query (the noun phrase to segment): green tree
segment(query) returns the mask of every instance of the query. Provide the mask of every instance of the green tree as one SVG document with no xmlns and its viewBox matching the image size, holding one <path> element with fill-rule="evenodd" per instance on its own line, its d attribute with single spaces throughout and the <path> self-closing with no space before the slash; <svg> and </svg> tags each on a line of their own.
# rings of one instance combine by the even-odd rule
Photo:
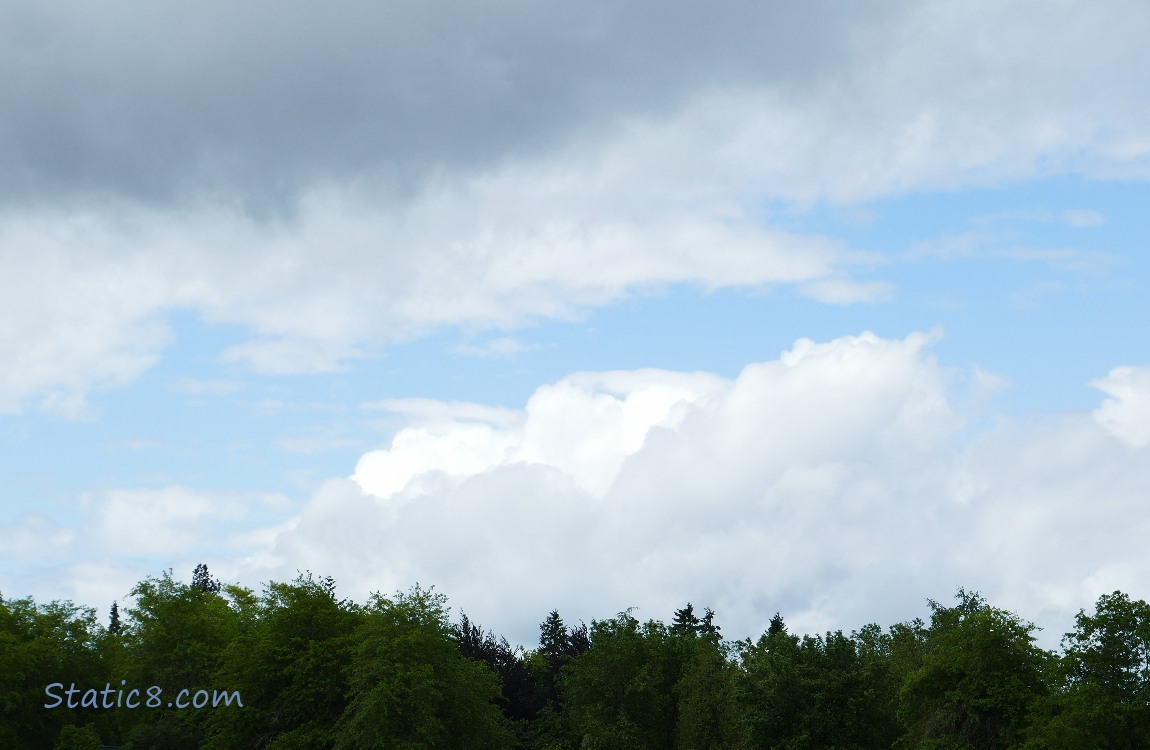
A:
<svg viewBox="0 0 1150 750">
<path fill-rule="evenodd" d="M 712 632 L 704 627 L 702 637 L 691 637 L 686 644 L 688 655 L 674 689 L 677 704 L 676 711 L 675 750 L 733 750 L 747 746 L 740 708 L 736 699 L 736 678 L 738 666 L 731 657 L 730 650 L 718 637 L 717 627 Z"/>
<path fill-rule="evenodd" d="M 72 725 L 65 725 L 62 729 L 53 750 L 100 750 L 103 746 L 99 733 L 90 726 L 79 727 Z"/>
<path fill-rule="evenodd" d="M 781 626 L 770 629 L 753 644 L 748 641 L 740 643 L 741 667 L 737 682 L 737 697 L 743 709 L 743 722 L 752 747 L 765 749 L 800 745 L 793 742 L 802 739 L 805 697 L 802 690 L 800 638 L 790 635 L 781 624 L 781 618 L 775 615 Z"/>
<path fill-rule="evenodd" d="M 107 677 L 100 656 L 99 644 L 103 634 L 93 610 L 64 601 L 38 605 L 30 598 L 0 601 L 0 747 L 52 748 L 65 725 L 107 724 L 107 715 L 95 705 L 96 695 L 88 691 L 104 688 Z M 65 692 L 74 685 L 77 691 L 71 696 L 72 708 L 67 705 L 69 698 Z M 52 695 L 46 689 L 54 684 Z"/>
<path fill-rule="evenodd" d="M 248 589 L 228 589 L 241 622 L 240 631 L 225 650 L 216 673 L 216 683 L 240 694 L 243 701 L 243 710 L 215 710 L 209 714 L 205 749 L 305 747 L 320 750 L 334 745 L 334 727 L 347 706 L 347 668 L 351 661 L 351 636 L 362 620 L 360 608 L 335 597 L 335 581 L 329 577 L 317 579 L 310 573 L 299 575 L 292 583 L 268 583 L 258 603 Z"/>
<path fill-rule="evenodd" d="M 1124 593 L 1117 591 L 1099 598 L 1092 615 L 1079 611 L 1075 629 L 1063 638 L 1063 655 L 1053 672 L 1054 691 L 1035 712 L 1030 744 L 1032 748 L 1069 749 L 1105 748 L 1115 750 L 1131 750 L 1150 747 L 1150 605 L 1140 600 L 1132 600 Z"/>
<path fill-rule="evenodd" d="M 890 639 L 876 626 L 869 626 L 849 637 L 838 631 L 821 636 L 805 636 L 801 639 L 787 632 L 777 614 L 772 627 L 754 644 L 742 644 L 742 671 L 738 684 L 744 722 L 752 747 L 794 750 L 802 748 L 888 748 L 898 735 L 892 698 L 894 692 L 890 669 Z"/>
<path fill-rule="evenodd" d="M 607 750 L 673 748 L 677 721 L 675 691 L 687 654 L 681 643 L 662 623 L 650 621 L 642 625 L 625 611 L 612 620 L 592 622 L 590 650 L 571 663 L 564 673 L 563 681 L 572 728 L 582 746 Z"/>
<path fill-rule="evenodd" d="M 435 748 L 470 750 L 510 747 L 512 738 L 509 726 L 494 701 L 501 694 L 497 677 L 486 664 L 462 656 L 453 638 L 444 597 L 416 587 L 408 594 L 398 594 L 394 602 L 375 593 L 365 609 L 364 620 L 353 636 L 353 660 L 349 668 L 350 702 L 337 727 L 337 748 L 404 750 Z"/>
<path fill-rule="evenodd" d="M 989 606 L 979 594 L 958 590 L 956 607 L 945 607 L 931 600 L 932 617 L 920 666 L 908 674 L 900 690 L 899 714 L 905 730 L 901 747 L 991 750 L 1016 747 L 1022 741 L 1031 709 L 1046 690 L 1044 675 L 1051 656 L 1034 645 L 1033 626 L 1011 613 Z"/>
<path fill-rule="evenodd" d="M 131 593 L 136 603 L 128 610 L 129 620 L 124 632 L 128 653 L 128 676 L 138 684 L 156 684 L 166 689 L 209 687 L 222 653 L 239 632 L 239 618 L 227 599 L 219 593 L 176 581 L 167 570 L 160 578 L 149 577 L 137 584 Z"/>
<path fill-rule="evenodd" d="M 145 578 L 132 589 L 134 604 L 128 611 L 128 620 L 124 627 L 122 677 L 127 686 L 143 690 L 151 685 L 163 689 L 162 700 L 173 700 L 178 690 L 228 689 L 227 685 L 216 683 L 214 678 L 224 652 L 240 631 L 240 613 L 225 596 L 213 589 L 176 581 L 168 570 L 162 576 Z M 197 747 L 203 738 L 203 724 L 209 714 L 202 712 L 172 712 L 163 706 L 122 712 L 123 733 L 128 736 L 132 747 Z"/>
</svg>

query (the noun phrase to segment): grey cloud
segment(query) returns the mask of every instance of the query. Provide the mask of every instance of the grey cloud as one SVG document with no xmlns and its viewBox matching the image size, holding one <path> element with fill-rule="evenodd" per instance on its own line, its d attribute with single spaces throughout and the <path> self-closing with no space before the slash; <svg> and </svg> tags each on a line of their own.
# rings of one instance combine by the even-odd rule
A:
<svg viewBox="0 0 1150 750">
<path fill-rule="evenodd" d="M 853 5 L 831 2 L 797 4 L 736 2 L 705 6 L 686 2 L 611 3 L 603 1 L 572 4 L 509 1 L 492 3 L 350 2 L 322 6 L 306 2 L 206 3 L 6 3 L 0 10 L 0 58 L 9 74 L 0 79 L 0 193 L 9 204 L 103 194 L 162 202 L 223 194 L 259 205 L 290 198 L 305 184 L 384 177 L 407 185 L 437 171 L 488 167 L 512 156 L 550 148 L 575 132 L 598 127 L 625 113 L 658 112 L 711 85 L 798 84 L 819 74 L 845 52 L 844 38 L 858 14 Z"/>
<path fill-rule="evenodd" d="M 189 310 L 209 322 L 240 325 L 251 338 L 227 349 L 224 357 L 266 372 L 328 372 L 389 343 L 450 325 L 508 329 L 539 319 L 571 317 L 629 294 L 680 282 L 706 287 L 797 285 L 799 293 L 826 303 L 882 301 L 896 292 L 887 282 L 852 279 L 851 269 L 871 262 L 831 238 L 783 232 L 764 223 L 763 204 L 856 203 L 890 195 L 1077 171 L 1150 175 L 1146 64 L 1150 9 L 1135 0 L 1103 4 L 1002 2 L 720 4 L 650 3 L 343 4 L 320 11 L 303 2 L 258 3 L 39 5 L 13 0 L 0 6 L 0 66 L 18 73 L 0 79 L 0 313 L 17 323 L 0 342 L 0 354 L 15 365 L 0 380 L 0 411 L 19 409 L 30 397 L 69 413 L 80 413 L 89 386 L 125 383 L 153 364 L 170 335 L 163 323 L 171 309 Z"/>
</svg>

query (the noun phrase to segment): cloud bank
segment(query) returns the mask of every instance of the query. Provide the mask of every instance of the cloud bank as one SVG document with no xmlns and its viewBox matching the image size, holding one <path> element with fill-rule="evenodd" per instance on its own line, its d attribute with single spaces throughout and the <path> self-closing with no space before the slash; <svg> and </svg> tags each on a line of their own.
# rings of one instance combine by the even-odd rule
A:
<svg viewBox="0 0 1150 750">
<path fill-rule="evenodd" d="M 945 367 L 929 351 L 938 334 L 914 334 L 896 341 L 866 333 L 822 343 L 802 339 L 776 359 L 747 365 L 736 378 L 656 370 L 576 373 L 538 389 L 520 410 L 413 398 L 365 405 L 391 411 L 406 422 L 386 446 L 363 454 L 352 476 L 327 481 L 296 513 L 277 496 L 196 492 L 187 488 L 117 491 L 85 499 L 86 531 L 30 517 L 3 530 L 5 546 L 40 573 L 42 588 L 85 601 L 122 596 L 151 560 L 208 562 L 222 577 L 254 585 L 309 569 L 333 577 L 354 597 L 432 583 L 485 625 L 531 644 L 536 621 L 555 607 L 571 618 L 604 617 L 635 605 L 643 617 L 665 618 L 687 601 L 716 609 L 729 637 L 756 636 L 778 610 L 801 632 L 895 621 L 923 614 L 924 597 L 942 598 L 962 584 L 1051 628 L 1042 639 L 1052 647 L 1080 608 L 1117 587 L 1144 598 L 1149 564 L 1144 489 L 1150 479 L 1144 408 L 1150 393 L 1147 368 L 1118 368 L 1094 385 L 1110 395 L 1096 411 L 1042 419 L 987 421 L 986 372 Z"/>
<path fill-rule="evenodd" d="M 996 600 L 1054 628 L 1068 626 L 1075 610 L 1115 587 L 1145 595 L 1140 583 L 1150 567 L 1141 491 L 1150 474 L 1141 438 L 1085 414 L 1068 414 L 1054 421 L 999 422 L 979 429 L 984 373 L 943 368 L 929 353 L 929 334 L 892 341 L 866 334 L 819 344 L 803 339 L 776 360 L 748 365 L 733 381 L 702 373 L 650 371 L 577 374 L 539 389 L 514 418 L 458 404 L 414 411 L 388 447 L 364 455 L 351 480 L 333 480 L 313 497 L 291 530 L 278 535 L 271 556 L 293 564 L 308 559 L 355 591 L 401 587 L 413 580 L 435 583 L 481 620 L 530 640 L 532 619 L 554 607 L 582 617 L 603 616 L 633 605 L 647 616 L 664 617 L 689 599 L 716 608 L 732 635 L 754 635 L 781 609 L 801 628 L 851 627 L 921 614 L 924 596 L 945 597 L 958 585 L 981 589 Z M 1150 387 L 1120 372 L 1110 379 L 1130 384 L 1124 400 L 1101 407 L 1113 424 L 1144 423 L 1139 411 Z M 1043 636 L 1052 645 L 1061 631 Z"/>
<path fill-rule="evenodd" d="M 538 389 L 518 414 L 491 419 L 483 410 L 457 404 L 406 411 L 411 422 L 386 447 L 363 456 L 351 480 L 333 480 L 312 498 L 294 527 L 277 537 L 272 554 L 286 561 L 311 560 L 353 589 L 400 587 L 413 580 L 434 582 L 481 620 L 530 638 L 524 623 L 554 607 L 588 618 L 638 605 L 646 616 L 663 617 L 689 599 L 720 611 L 731 635 L 754 635 L 781 609 L 801 628 L 849 627 L 921 614 L 923 596 L 945 597 L 957 585 L 974 587 L 1029 616 L 1058 628 L 1101 593 L 1120 587 L 1138 593 L 1150 560 L 1139 540 L 1146 537 L 1141 490 L 1150 476 L 1143 438 L 1125 426 L 1146 423 L 1140 410 L 1150 392 L 1143 370 L 1119 369 L 1098 387 L 1126 389 L 1094 414 L 1068 414 L 1054 421 L 997 422 L 982 428 L 984 372 L 943 368 L 929 352 L 932 334 L 892 340 L 864 334 L 823 343 L 801 340 L 775 360 L 749 365 L 732 381 L 704 373 L 649 371 L 577 374 Z"/>
<path fill-rule="evenodd" d="M 554 607 L 572 618 L 603 617 L 635 605 L 643 617 L 665 618 L 687 601 L 716 609 L 729 637 L 756 636 L 778 610 L 800 631 L 893 622 L 923 614 L 924 597 L 943 598 L 959 585 L 981 590 L 996 602 L 1048 626 L 1042 641 L 1053 647 L 1079 608 L 1117 587 L 1144 598 L 1149 563 L 1143 491 L 1150 477 L 1144 436 L 1128 426 L 1144 424 L 1143 406 L 1150 393 L 1145 368 L 1119 368 L 1096 386 L 1121 394 L 1094 411 L 1043 419 L 986 421 L 985 373 L 944 367 L 929 352 L 934 333 L 892 340 L 866 333 L 822 343 L 802 339 L 776 359 L 747 365 L 736 378 L 654 370 L 578 373 L 539 388 L 520 410 L 429 400 L 404 400 L 370 405 L 392 410 L 408 422 L 385 447 L 364 454 L 351 477 L 328 480 L 295 514 L 274 497 L 201 493 L 186 489 L 121 491 L 90 501 L 86 534 L 30 517 L 3 534 L 25 562 L 70 584 L 64 596 L 112 595 L 108 579 L 95 586 L 79 573 L 106 568 L 126 588 L 149 559 L 206 559 L 219 574 L 254 585 L 307 569 L 333 576 L 351 596 L 433 584 L 478 620 L 526 643 L 533 643 L 535 622 Z"/>
</svg>

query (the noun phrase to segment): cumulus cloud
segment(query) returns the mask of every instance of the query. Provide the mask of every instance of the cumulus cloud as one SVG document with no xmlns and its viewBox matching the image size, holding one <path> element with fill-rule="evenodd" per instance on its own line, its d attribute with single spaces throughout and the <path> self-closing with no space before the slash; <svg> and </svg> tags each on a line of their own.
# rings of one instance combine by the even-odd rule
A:
<svg viewBox="0 0 1150 750">
<path fill-rule="evenodd" d="M 21 585 L 95 604 L 120 596 L 142 575 L 176 564 L 188 569 L 204 559 L 220 577 L 254 586 L 307 569 L 334 576 L 348 596 L 434 584 L 478 621 L 524 643 L 534 643 L 537 622 L 554 607 L 570 619 L 602 617 L 635 605 L 641 617 L 665 618 L 687 601 L 716 609 L 728 637 L 756 636 L 779 610 L 797 632 L 894 622 L 924 614 L 924 597 L 944 598 L 961 584 L 1047 627 L 1041 641 L 1053 647 L 1077 610 L 1117 587 L 1145 599 L 1150 560 L 1143 543 L 1150 528 L 1143 509 L 1150 468 L 1146 460 L 1145 368 L 1117 368 L 1094 384 L 1109 396 L 1097 410 L 1044 417 L 986 420 L 987 395 L 1004 386 L 1002 379 L 977 367 L 968 371 L 941 365 L 930 351 L 939 334 L 914 333 L 899 341 L 867 333 L 823 342 L 801 339 L 775 359 L 748 364 L 736 377 L 654 370 L 576 373 L 540 388 L 518 409 L 417 398 L 363 405 L 404 421 L 388 445 L 364 454 L 351 477 L 327 480 L 297 509 L 280 496 L 205 492 L 184 488 L 109 491 L 84 500 L 85 530 L 36 516 L 0 529 L 0 543 L 25 565 Z"/>
<path fill-rule="evenodd" d="M 1094 420 L 1116 436 L 1133 446 L 1139 448 L 1150 445 L 1150 367 L 1133 367 L 1125 366 L 1115 368 L 1104 378 L 1093 381 L 1091 385 L 1110 396 L 1093 413 Z"/>
<path fill-rule="evenodd" d="M 1143 554 L 1140 489 L 1150 477 L 1145 460 L 1115 449 L 1109 434 L 1083 413 L 1055 421 L 1003 422 L 961 439 L 970 406 L 995 378 L 977 367 L 968 374 L 939 365 L 928 350 L 936 335 L 915 334 L 898 341 L 865 334 L 822 343 L 802 339 L 775 360 L 751 364 L 732 380 L 711 375 L 654 371 L 577 374 L 538 389 L 518 413 L 431 402 L 408 406 L 409 423 L 388 446 L 363 455 L 351 480 L 333 480 L 321 488 L 260 558 L 269 576 L 306 565 L 330 573 L 354 594 L 405 587 L 413 581 L 433 583 L 483 623 L 531 643 L 535 621 L 555 606 L 570 617 L 600 617 L 636 605 L 642 616 L 666 618 L 687 600 L 715 607 L 731 636 L 756 635 L 777 609 L 797 628 L 855 627 L 871 620 L 887 623 L 922 614 L 924 596 L 945 597 L 958 585 L 981 589 L 992 599 L 1050 627 L 1043 640 L 1053 646 L 1075 611 L 1115 585 L 1145 597 L 1137 577 L 1150 569 L 1150 557 Z"/>
<path fill-rule="evenodd" d="M 529 401 L 521 419 L 511 428 L 494 423 L 451 421 L 433 427 L 421 425 L 405 428 L 396 435 L 389 449 L 368 453 L 360 460 L 353 478 L 370 494 L 387 498 L 405 489 L 413 479 L 433 469 L 454 476 L 469 476 L 502 464 L 522 462 L 552 467 L 565 473 L 575 484 L 593 495 L 601 496 L 612 483 L 624 459 L 639 449 L 652 425 L 671 425 L 683 416 L 683 408 L 718 386 L 719 380 L 710 375 L 647 371 L 582 373 L 538 389 Z M 476 411 L 456 408 L 457 413 L 479 415 Z"/>
</svg>

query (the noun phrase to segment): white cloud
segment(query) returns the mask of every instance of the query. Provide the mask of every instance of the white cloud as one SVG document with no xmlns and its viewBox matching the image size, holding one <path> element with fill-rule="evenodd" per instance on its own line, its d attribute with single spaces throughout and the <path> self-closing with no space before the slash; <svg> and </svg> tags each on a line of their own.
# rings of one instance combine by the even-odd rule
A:
<svg viewBox="0 0 1150 750">
<path fill-rule="evenodd" d="M 956 444 L 963 417 L 954 377 L 926 352 L 933 337 L 917 334 L 897 342 L 866 334 L 823 343 L 802 340 L 777 360 L 750 365 L 735 379 L 658 371 L 577 374 L 538 389 L 517 418 L 486 420 L 473 408 L 466 419 L 443 418 L 453 407 L 422 403 L 388 448 L 365 454 L 353 479 L 328 482 L 262 559 L 270 576 L 304 566 L 330 573 L 354 594 L 405 587 L 413 581 L 436 584 L 483 623 L 530 642 L 535 621 L 555 606 L 570 617 L 601 617 L 636 604 L 642 616 L 666 617 L 687 599 L 716 608 L 730 635 L 755 635 L 778 609 L 798 628 L 848 627 L 921 615 L 924 597 L 945 598 L 958 584 L 972 587 L 1055 629 L 1044 637 L 1051 646 L 1078 607 L 1085 607 L 1118 575 L 1139 596 L 1134 572 L 1150 567 L 1129 516 L 1137 511 L 1149 469 L 1113 448 L 1083 414 L 1053 425 L 1004 423 Z M 976 396 L 1001 381 L 977 368 L 963 378 Z"/>
<path fill-rule="evenodd" d="M 313 427 L 295 434 L 282 436 L 275 441 L 277 448 L 287 453 L 299 455 L 308 455 L 331 452 L 354 445 L 359 442 L 337 429 L 318 427 Z"/>
<path fill-rule="evenodd" d="M 130 438 L 116 442 L 118 443 L 113 444 L 117 447 L 122 447 L 127 448 L 133 451 L 140 451 L 158 448 L 163 446 L 162 442 L 158 440 L 145 438 Z"/>
<path fill-rule="evenodd" d="M 1111 433 L 1137 448 L 1150 445 L 1150 367 L 1133 367 L 1125 366 L 1115 368 L 1105 377 L 1091 382 L 1092 386 L 1106 393 L 1110 398 L 1105 399 L 1100 407 L 1093 412 L 1094 419 Z"/>
<path fill-rule="evenodd" d="M 0 378 L 0 408 L 15 410 L 27 397 L 71 394 L 78 405 L 91 384 L 126 382 L 154 363 L 168 339 L 163 317 L 176 308 L 196 310 L 207 322 L 240 325 L 253 338 L 227 348 L 222 357 L 266 373 L 331 372 L 377 347 L 447 325 L 510 327 L 546 317 L 572 318 L 583 310 L 655 286 L 688 282 L 706 287 L 763 285 L 814 280 L 851 261 L 845 250 L 824 239 L 794 236 L 755 225 L 752 220 L 713 217 L 708 206 L 669 222 L 659 198 L 640 186 L 614 185 L 618 192 L 636 191 L 638 197 L 607 207 L 580 207 L 587 176 L 549 188 L 565 164 L 512 168 L 498 175 L 430 190 L 405 204 L 378 203 L 383 198 L 336 191 L 307 199 L 290 229 L 264 225 L 229 210 L 138 214 L 127 230 L 98 217 L 86 217 L 84 230 L 65 232 L 17 217 L 0 218 L 0 253 L 9 271 L 0 309 L 12 323 L 0 346 L 11 365 Z M 34 252 L 13 254 L 24 236 L 37 246 Z M 64 211 L 52 226 L 70 226 L 78 221 Z M 652 215 L 649 221 L 630 216 L 626 203 Z M 506 354 L 508 341 L 494 346 Z"/>
<path fill-rule="evenodd" d="M 650 371 L 577 374 L 538 389 L 517 418 L 443 419 L 452 407 L 423 403 L 389 448 L 365 454 L 353 482 L 331 481 L 311 499 L 295 526 L 275 539 L 268 575 L 302 565 L 332 573 L 350 593 L 402 588 L 415 581 L 435 584 L 478 620 L 530 643 L 535 622 L 554 606 L 570 618 L 602 617 L 637 604 L 641 616 L 666 618 L 687 600 L 714 607 L 731 636 L 756 635 L 777 609 L 799 630 L 858 626 L 871 619 L 885 624 L 923 614 L 925 597 L 946 598 L 957 585 L 980 589 L 995 601 L 1049 627 L 1042 640 L 1052 647 L 1077 611 L 1115 583 L 1142 597 L 1138 575 L 1150 571 L 1150 558 L 1138 540 L 1148 529 L 1138 519 L 1150 466 L 1123 452 L 1083 413 L 1055 422 L 1002 422 L 958 443 L 967 387 L 977 408 L 987 388 L 1001 388 L 1002 380 L 978 368 L 962 376 L 939 366 L 926 350 L 935 336 L 916 334 L 898 342 L 866 334 L 823 343 L 801 340 L 776 360 L 751 365 L 732 381 L 706 375 Z M 435 415 L 435 429 L 427 428 L 418 413 Z"/>
<path fill-rule="evenodd" d="M 221 396 L 238 392 L 244 385 L 239 381 L 227 379 L 206 379 L 180 378 L 171 385 L 172 389 L 178 393 L 194 396 Z"/>
<path fill-rule="evenodd" d="M 114 598 L 122 600 L 132 586 L 145 575 L 156 575 L 166 568 L 177 567 L 189 574 L 194 565 L 207 560 L 215 570 L 235 580 L 234 560 L 271 541 L 278 529 L 270 520 L 291 513 L 292 506 L 285 496 L 270 493 L 210 491 L 177 486 L 155 489 L 119 489 L 86 494 L 78 500 L 78 515 L 65 523 L 40 515 L 26 515 L 9 525 L 0 525 L 0 548 L 5 549 L 5 567 L 0 567 L 0 589 L 9 595 L 35 592 L 37 599 L 67 598 L 90 606 L 107 607 Z"/>
<path fill-rule="evenodd" d="M 1100 212 L 1093 210 L 1081 209 L 1065 211 L 1064 217 L 1067 223 L 1072 226 L 1078 228 L 1085 228 L 1099 226 L 1106 224 L 1107 220 L 1106 216 Z"/>
<path fill-rule="evenodd" d="M 47 555 L 55 559 L 66 557 L 77 537 L 77 529 L 59 524 L 44 516 L 27 514 L 21 517 L 14 523 L 0 528 L 0 546 L 6 551 L 6 558 L 25 560 L 41 558 Z"/>
<path fill-rule="evenodd" d="M 540 346 L 524 344 L 514 337 L 497 337 L 481 344 L 461 344 L 451 349 L 456 353 L 468 356 L 481 357 L 509 357 L 523 352 L 537 350 Z"/>
<path fill-rule="evenodd" d="M 878 281 L 872 282 L 859 282 L 848 279 L 836 278 L 828 278 L 805 283 L 799 287 L 800 294 L 815 300 L 831 304 L 849 304 L 863 302 L 881 302 L 890 300 L 894 294 L 894 286 L 887 282 Z"/>
<path fill-rule="evenodd" d="M 126 238 L 123 231 L 92 215 L 61 217 L 30 217 L 15 221 L 0 219 L 0 262 L 5 270 L 0 276 L 0 361 L 7 363 L 0 370 L 0 412 L 18 411 L 26 398 L 36 397 L 44 408 L 80 417 L 86 409 L 84 395 L 93 385 L 122 384 L 153 365 L 170 335 L 157 314 L 167 302 L 160 268 L 146 256 L 116 253 L 111 247 Z"/>
<path fill-rule="evenodd" d="M 404 428 L 393 439 L 390 448 L 371 452 L 360 459 L 353 478 L 370 494 L 386 499 L 403 491 L 414 480 L 432 470 L 456 477 L 471 476 L 503 464 L 522 462 L 555 468 L 565 473 L 577 485 L 594 496 L 601 496 L 613 481 L 623 460 L 640 448 L 650 428 L 673 425 L 684 414 L 684 408 L 718 386 L 721 381 L 713 376 L 651 370 L 630 372 L 581 373 L 537 390 L 518 419 L 508 420 L 506 410 L 477 409 L 472 405 L 444 405 L 439 409 L 428 408 L 427 402 L 414 400 L 390 402 L 392 411 L 404 410 L 420 419 L 412 426 Z"/>
<path fill-rule="evenodd" d="M 252 403 L 250 408 L 253 414 L 260 417 L 269 417 L 277 415 L 284 409 L 285 405 L 282 400 L 264 398 L 266 399 L 260 399 Z"/>
<path fill-rule="evenodd" d="M 253 510 L 268 507 L 286 509 L 286 501 L 280 496 L 259 493 L 207 492 L 181 487 L 170 487 L 156 490 L 114 490 L 84 497 L 81 504 L 91 518 L 86 528 L 94 545 L 103 552 L 132 557 L 183 554 L 204 546 L 237 522 L 251 515 Z"/>
<path fill-rule="evenodd" d="M 421 424 L 450 424 L 456 421 L 489 423 L 504 426 L 517 423 L 520 419 L 520 414 L 517 410 L 474 403 L 454 401 L 450 402 L 424 398 L 406 398 L 402 399 L 389 399 L 373 402 L 366 402 L 360 405 L 362 409 L 370 411 L 384 411 L 404 416 Z"/>
<path fill-rule="evenodd" d="M 246 364 L 255 372 L 265 374 L 305 374 L 340 371 L 345 369 L 345 361 L 358 355 L 356 347 L 334 342 L 287 338 L 273 339 L 256 339 L 228 347 L 222 354 L 224 362 L 240 362 Z"/>
<path fill-rule="evenodd" d="M 407 428 L 394 438 L 388 450 L 369 453 L 362 457 L 356 467 L 354 479 L 371 493 L 381 497 L 390 497 L 401 492 L 415 480 L 436 472 L 452 477 L 464 477 L 484 471 L 501 463 L 511 445 L 511 438 L 500 434 L 488 425 L 478 424 L 458 424 L 445 431 L 435 431 L 425 428 Z"/>
</svg>

